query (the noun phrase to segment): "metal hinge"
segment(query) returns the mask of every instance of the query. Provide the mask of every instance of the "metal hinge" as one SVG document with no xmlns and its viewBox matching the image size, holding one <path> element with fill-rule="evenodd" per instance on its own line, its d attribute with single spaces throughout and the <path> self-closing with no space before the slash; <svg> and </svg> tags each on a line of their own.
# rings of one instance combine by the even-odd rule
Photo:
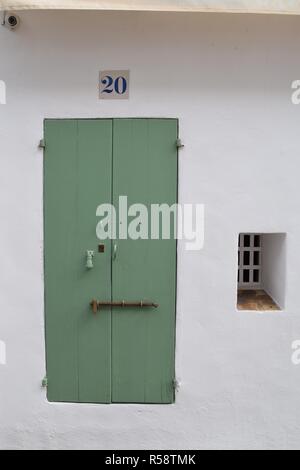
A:
<svg viewBox="0 0 300 470">
<path fill-rule="evenodd" d="M 41 139 L 39 143 L 39 148 L 44 149 L 46 148 L 46 144 L 44 139 Z"/>
<path fill-rule="evenodd" d="M 176 379 L 173 379 L 172 383 L 173 389 L 175 393 L 179 392 L 179 391 L 181 384 L 179 380 L 175 378 Z"/>
<path fill-rule="evenodd" d="M 177 139 L 176 144 L 177 148 L 179 149 L 184 148 L 184 144 L 183 144 L 181 139 L 179 139 L 181 138 Z"/>
<path fill-rule="evenodd" d="M 45 376 L 42 381 L 42 388 L 47 388 L 48 386 L 48 380 L 47 376 Z"/>
</svg>

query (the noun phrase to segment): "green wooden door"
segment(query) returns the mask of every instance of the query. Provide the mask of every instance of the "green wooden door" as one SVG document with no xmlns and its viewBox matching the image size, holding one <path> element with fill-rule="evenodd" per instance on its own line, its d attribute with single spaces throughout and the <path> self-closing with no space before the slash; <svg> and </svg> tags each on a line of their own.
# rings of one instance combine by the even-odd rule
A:
<svg viewBox="0 0 300 470">
<path fill-rule="evenodd" d="M 98 240 L 96 236 L 96 208 L 103 203 L 112 203 L 118 210 L 119 196 L 126 196 L 128 205 L 139 203 L 150 209 L 152 204 L 167 204 L 171 206 L 177 202 L 177 121 L 158 119 L 118 119 L 114 120 L 46 120 L 45 125 L 45 138 L 46 144 L 44 169 L 45 259 L 46 353 L 47 354 L 48 401 L 88 403 L 172 403 L 174 399 L 173 383 L 175 372 L 176 240 L 163 238 L 160 232 L 158 239 L 136 239 Z M 92 298 L 107 302 L 151 300 L 159 304 L 158 309 L 126 308 L 108 307 L 93 315 L 90 305 Z M 95 251 L 93 270 L 86 269 L 86 250 Z M 104 253 L 98 250 L 99 244 L 104 245 Z"/>
</svg>

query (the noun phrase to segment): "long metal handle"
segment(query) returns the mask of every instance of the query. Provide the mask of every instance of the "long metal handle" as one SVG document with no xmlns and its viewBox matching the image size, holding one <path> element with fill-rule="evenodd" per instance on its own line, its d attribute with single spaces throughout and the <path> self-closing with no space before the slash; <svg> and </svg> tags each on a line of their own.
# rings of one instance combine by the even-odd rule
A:
<svg viewBox="0 0 300 470">
<path fill-rule="evenodd" d="M 103 307 L 115 307 L 128 308 L 132 307 L 137 308 L 158 308 L 159 306 L 157 303 L 151 302 L 142 301 L 138 302 L 128 302 L 124 301 L 116 302 L 105 302 L 94 300 L 90 303 L 90 304 L 94 313 L 95 313 Z"/>
</svg>

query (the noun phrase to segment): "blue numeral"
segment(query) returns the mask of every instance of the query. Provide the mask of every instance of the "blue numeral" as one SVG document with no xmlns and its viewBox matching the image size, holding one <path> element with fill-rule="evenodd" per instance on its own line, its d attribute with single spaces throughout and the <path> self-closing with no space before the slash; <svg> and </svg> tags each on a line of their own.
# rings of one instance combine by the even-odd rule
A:
<svg viewBox="0 0 300 470">
<path fill-rule="evenodd" d="M 107 76 L 103 79 L 102 79 L 101 83 L 106 86 L 102 91 L 102 93 L 112 93 L 113 91 L 113 89 L 111 88 L 113 84 L 113 78 L 111 76 Z"/>
<path fill-rule="evenodd" d="M 123 77 L 118 77 L 115 81 L 115 89 L 116 93 L 121 95 L 125 93 L 126 93 L 127 87 L 127 82 L 125 78 Z"/>
<path fill-rule="evenodd" d="M 121 95 L 125 94 L 127 90 L 127 81 L 124 76 L 123 78 L 122 76 L 118 77 L 114 80 L 111 76 L 105 76 L 101 81 L 101 83 L 106 87 L 100 92 L 110 94 L 114 91 L 118 94 Z"/>
</svg>

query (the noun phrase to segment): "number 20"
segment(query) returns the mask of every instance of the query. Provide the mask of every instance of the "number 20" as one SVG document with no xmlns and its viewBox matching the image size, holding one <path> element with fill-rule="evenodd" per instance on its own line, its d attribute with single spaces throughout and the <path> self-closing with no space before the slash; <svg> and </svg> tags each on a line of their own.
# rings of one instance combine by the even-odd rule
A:
<svg viewBox="0 0 300 470">
<path fill-rule="evenodd" d="M 123 77 L 121 76 L 114 79 L 110 76 L 105 76 L 101 81 L 101 83 L 106 87 L 100 92 L 110 94 L 114 92 L 115 91 L 118 95 L 122 95 L 126 93 L 127 89 L 127 80 Z"/>
</svg>

